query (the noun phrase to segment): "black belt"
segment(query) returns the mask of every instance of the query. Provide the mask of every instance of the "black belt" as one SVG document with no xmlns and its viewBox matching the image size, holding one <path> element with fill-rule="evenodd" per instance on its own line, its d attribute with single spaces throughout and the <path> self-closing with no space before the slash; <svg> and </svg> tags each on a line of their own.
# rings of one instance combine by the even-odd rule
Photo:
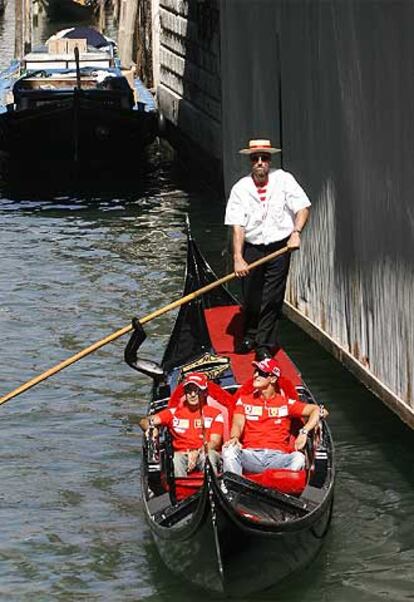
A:
<svg viewBox="0 0 414 602">
<path fill-rule="evenodd" d="M 246 247 L 250 247 L 263 251 L 268 252 L 272 252 L 282 248 L 285 246 L 290 237 L 289 235 L 288 237 L 287 237 L 283 239 L 272 243 L 266 244 L 256 244 L 250 243 L 246 241 L 245 244 Z"/>
</svg>

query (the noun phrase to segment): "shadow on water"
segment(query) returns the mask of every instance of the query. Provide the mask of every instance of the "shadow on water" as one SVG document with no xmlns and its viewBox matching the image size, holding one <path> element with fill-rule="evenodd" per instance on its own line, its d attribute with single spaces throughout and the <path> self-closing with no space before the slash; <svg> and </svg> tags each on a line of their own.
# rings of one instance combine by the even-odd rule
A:
<svg viewBox="0 0 414 602">
<path fill-rule="evenodd" d="M 202 234 L 210 228 L 223 241 L 223 227 L 218 229 L 214 223 L 217 211 L 212 210 L 211 203 L 215 202 L 221 214 L 219 201 L 222 195 L 217 182 L 217 188 L 212 188 L 211 181 L 207 184 L 200 177 L 199 172 L 195 173 L 178 159 L 173 149 L 163 140 L 157 140 L 147 151 L 141 163 L 132 171 L 126 171 L 116 177 L 103 173 L 77 179 L 51 177 L 34 180 L 21 177 L 15 182 L 0 180 L 0 209 L 5 212 L 17 211 L 56 217 L 67 212 L 82 212 L 89 217 L 95 213 L 122 213 L 122 217 L 127 219 L 146 211 L 164 210 L 166 204 L 169 207 L 183 198 L 189 198 L 189 214 L 201 212 L 206 215 L 201 224 Z"/>
<path fill-rule="evenodd" d="M 25 200 L 38 201 L 59 202 L 68 204 L 79 201 L 92 203 L 101 201 L 134 200 L 158 193 L 162 189 L 164 195 L 173 193 L 171 182 L 179 182 L 185 179 L 183 174 L 180 178 L 180 166 L 174 160 L 173 150 L 166 152 L 165 145 L 157 141 L 139 158 L 131 169 L 126 169 L 114 174 L 111 170 L 102 169 L 81 174 L 73 174 L 70 165 L 63 166 L 56 173 L 53 166 L 49 166 L 49 172 L 26 174 L 19 172 L 13 177 L 4 177 L 0 182 L 0 191 L 3 201 L 7 200 L 20 202 Z"/>
</svg>

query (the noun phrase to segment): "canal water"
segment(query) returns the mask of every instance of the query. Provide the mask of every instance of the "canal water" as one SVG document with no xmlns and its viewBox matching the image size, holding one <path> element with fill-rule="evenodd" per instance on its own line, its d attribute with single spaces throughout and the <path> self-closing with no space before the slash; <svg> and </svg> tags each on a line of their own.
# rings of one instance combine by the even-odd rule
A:
<svg viewBox="0 0 414 602">
<path fill-rule="evenodd" d="M 140 493 L 140 434 L 136 421 L 144 411 L 150 383 L 123 364 L 123 341 L 118 340 L 0 408 L 0 601 L 124 601 L 173 602 L 211 599 L 169 574 L 159 559 L 144 519 Z M 222 224 L 224 201 L 217 192 L 195 183 L 191 169 L 180 170 L 167 150 L 154 144 L 142 179 L 121 189 L 116 183 L 102 192 L 97 185 L 51 193 L 33 191 L 28 185 L 17 193 L 3 186 L 0 197 L 0 394 L 7 391 L 104 336 L 180 296 L 185 262 L 185 217 L 189 213 L 199 244 L 220 276 L 226 271 L 226 232 Z M 281 339 L 315 395 L 331 410 L 329 420 L 336 443 L 338 477 L 333 522 L 322 552 L 307 570 L 270 591 L 247 600 L 293 602 L 407 601 L 414 599 L 414 451 L 412 432 L 302 332 L 285 320 Z M 149 337 L 143 349 L 148 357 L 160 358 L 175 318 L 169 313 L 146 326 Z M 9 59 L 13 33 L 10 1 L 4 20 L 0 22 L 0 61 L 3 68 Z M 250 567 L 260 580 L 260 565 Z"/>
</svg>

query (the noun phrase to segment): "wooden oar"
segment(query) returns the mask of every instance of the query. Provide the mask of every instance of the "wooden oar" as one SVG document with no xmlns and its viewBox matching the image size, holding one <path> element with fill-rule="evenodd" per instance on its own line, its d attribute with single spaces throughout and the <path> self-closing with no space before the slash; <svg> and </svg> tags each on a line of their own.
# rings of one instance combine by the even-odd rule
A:
<svg viewBox="0 0 414 602">
<path fill-rule="evenodd" d="M 131 324 L 116 331 L 110 335 L 98 341 L 86 348 L 18 387 L 0 398 L 0 405 L 19 395 L 91 353 L 133 330 Z M 178 307 L 187 303 L 211 290 L 236 278 L 236 273 L 233 272 L 155 311 L 140 319 L 140 323 L 144 324 Z M 248 265 L 247 272 L 283 254 L 294 250 L 286 246 Z"/>
</svg>

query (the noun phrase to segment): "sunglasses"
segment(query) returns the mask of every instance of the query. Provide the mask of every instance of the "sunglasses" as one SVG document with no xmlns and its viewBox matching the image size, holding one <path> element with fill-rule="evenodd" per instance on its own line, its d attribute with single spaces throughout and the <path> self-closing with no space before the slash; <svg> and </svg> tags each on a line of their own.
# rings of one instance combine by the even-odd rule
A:
<svg viewBox="0 0 414 602">
<path fill-rule="evenodd" d="M 250 156 L 250 159 L 253 164 L 254 163 L 258 162 L 260 160 L 263 162 L 270 162 L 271 158 L 269 154 L 254 154 Z"/>
<path fill-rule="evenodd" d="M 272 376 L 272 374 L 268 372 L 266 372 L 258 368 L 256 368 L 254 372 L 256 374 L 261 377 L 266 378 L 268 378 Z"/>
<path fill-rule="evenodd" d="M 204 390 L 202 390 L 195 385 L 189 385 L 184 388 L 185 393 L 189 395 L 193 394 L 194 395 L 202 396 L 202 395 L 207 392 Z"/>
</svg>

